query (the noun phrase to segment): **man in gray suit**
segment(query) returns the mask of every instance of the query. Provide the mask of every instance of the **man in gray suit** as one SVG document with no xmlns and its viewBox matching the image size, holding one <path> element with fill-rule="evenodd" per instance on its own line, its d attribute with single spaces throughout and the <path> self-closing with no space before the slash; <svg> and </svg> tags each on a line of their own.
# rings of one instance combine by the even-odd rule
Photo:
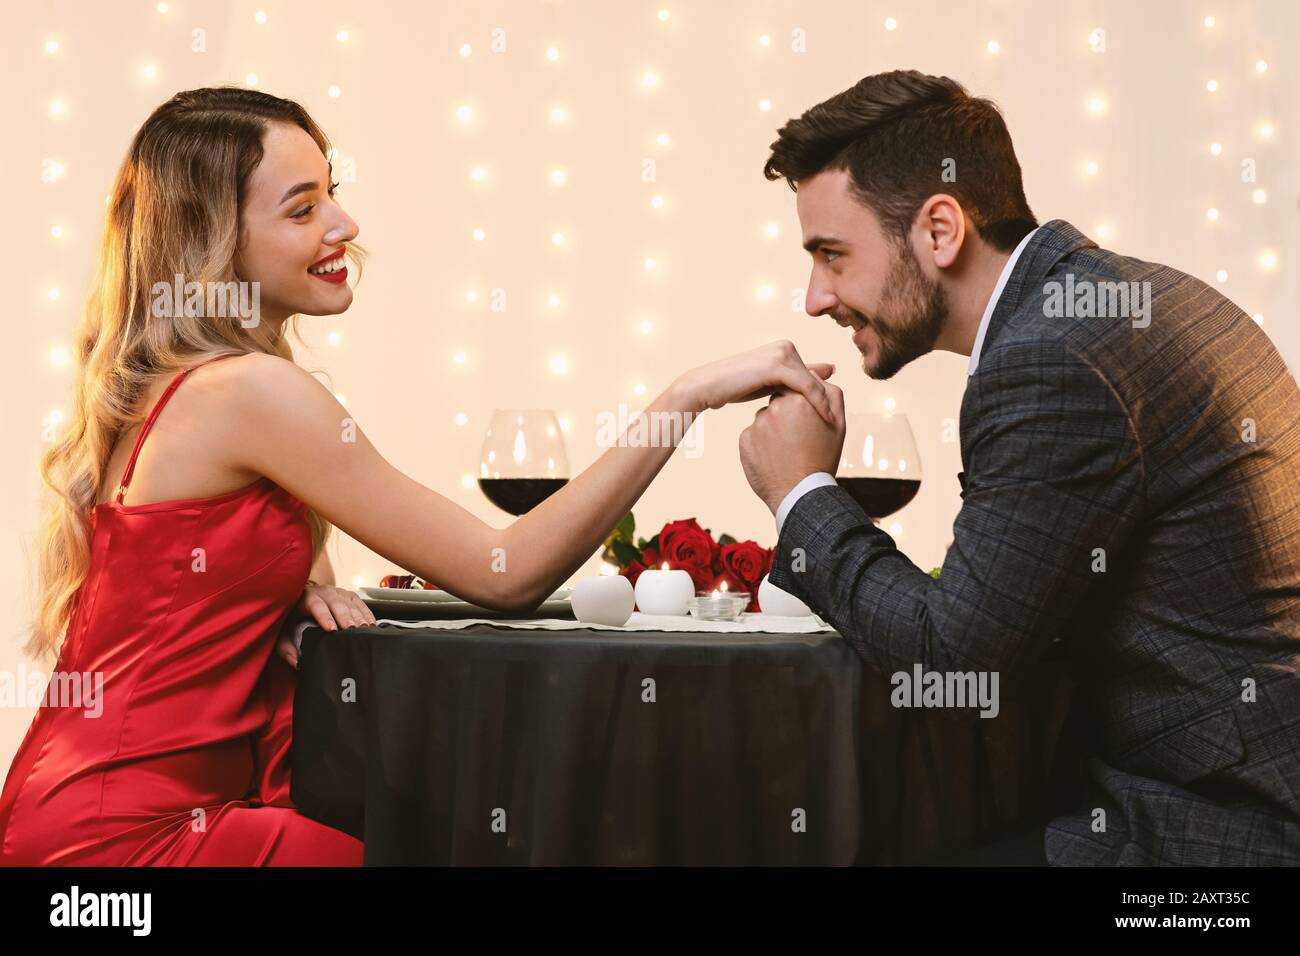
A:
<svg viewBox="0 0 1300 956">
<path fill-rule="evenodd" d="M 882 380 L 933 348 L 972 356 L 960 416 L 963 502 L 939 579 L 914 566 L 833 479 L 845 437 L 796 394 L 775 396 L 741 436 L 741 459 L 751 486 L 775 513 L 780 531 L 771 582 L 807 601 L 881 673 L 997 673 L 1005 693 L 1057 636 L 1066 641 L 1091 741 L 1085 803 L 989 859 L 1060 864 L 1300 864 L 1300 390 L 1276 349 L 1252 318 L 1205 283 L 1171 268 L 1103 250 L 1063 220 L 1037 224 L 1025 198 L 1011 139 L 996 107 L 948 79 L 908 71 L 870 76 L 782 127 L 764 172 L 795 189 L 805 248 L 814 256 L 806 309 L 850 327 L 867 375 Z"/>
</svg>

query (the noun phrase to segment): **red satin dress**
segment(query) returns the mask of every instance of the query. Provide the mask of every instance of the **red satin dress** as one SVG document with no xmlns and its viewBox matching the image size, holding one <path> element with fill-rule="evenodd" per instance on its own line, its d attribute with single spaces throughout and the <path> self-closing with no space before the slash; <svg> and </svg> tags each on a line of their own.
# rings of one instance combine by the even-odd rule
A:
<svg viewBox="0 0 1300 956">
<path fill-rule="evenodd" d="M 133 448 L 116 500 L 93 507 L 90 570 L 77 595 L 55 673 L 68 675 L 61 691 L 46 695 L 11 765 L 0 799 L 0 865 L 361 865 L 364 844 L 341 831 L 302 815 L 289 800 L 293 695 L 296 672 L 272 652 L 282 624 L 306 585 L 313 559 L 306 505 L 265 477 L 239 490 L 204 498 L 127 505 L 122 502 L 139 452 L 159 412 L 192 368 L 178 372 L 150 413 Z M 78 694 L 73 672 L 83 675 Z"/>
</svg>

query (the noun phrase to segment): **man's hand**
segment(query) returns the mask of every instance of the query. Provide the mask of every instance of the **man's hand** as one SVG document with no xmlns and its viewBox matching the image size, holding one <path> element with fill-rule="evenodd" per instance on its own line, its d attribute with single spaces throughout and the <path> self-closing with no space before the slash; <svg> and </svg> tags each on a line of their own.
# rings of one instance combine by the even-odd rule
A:
<svg viewBox="0 0 1300 956">
<path fill-rule="evenodd" d="M 754 422 L 741 433 L 739 443 L 741 461 L 749 485 L 774 514 L 785 497 L 803 478 L 820 471 L 836 474 L 845 437 L 845 415 L 842 389 L 826 381 L 824 386 L 833 416 L 833 424 L 828 424 L 803 396 L 795 393 L 779 393 L 756 414 Z"/>
</svg>

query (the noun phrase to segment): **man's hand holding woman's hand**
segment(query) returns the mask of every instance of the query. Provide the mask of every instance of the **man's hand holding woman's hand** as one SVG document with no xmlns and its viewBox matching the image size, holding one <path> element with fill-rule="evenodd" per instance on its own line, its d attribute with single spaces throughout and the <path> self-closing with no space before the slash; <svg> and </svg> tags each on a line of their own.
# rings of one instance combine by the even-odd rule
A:
<svg viewBox="0 0 1300 956">
<path fill-rule="evenodd" d="M 846 431 L 843 392 L 836 386 L 826 382 L 824 387 L 832 410 L 832 421 L 828 424 L 801 396 L 791 393 L 778 394 L 756 413 L 754 422 L 740 434 L 739 447 L 743 470 L 754 492 L 775 514 L 786 495 L 806 477 L 817 472 L 837 473 Z"/>
<path fill-rule="evenodd" d="M 739 436 L 742 465 L 753 490 L 775 512 L 785 495 L 807 475 L 820 471 L 836 473 L 845 435 L 843 391 L 828 382 L 835 366 L 823 363 L 805 364 L 791 342 L 783 340 L 701 366 L 682 375 L 675 383 L 692 408 L 699 411 L 771 396 L 769 404 L 757 412 L 754 423 Z"/>
<path fill-rule="evenodd" d="M 318 585 L 310 581 L 291 615 L 284 634 L 277 644 L 276 653 L 296 669 L 299 663 L 298 652 L 291 637 L 294 626 L 306 618 L 314 620 L 319 626 L 328 631 L 354 627 L 374 625 L 376 619 L 357 592 L 329 585 Z"/>
</svg>

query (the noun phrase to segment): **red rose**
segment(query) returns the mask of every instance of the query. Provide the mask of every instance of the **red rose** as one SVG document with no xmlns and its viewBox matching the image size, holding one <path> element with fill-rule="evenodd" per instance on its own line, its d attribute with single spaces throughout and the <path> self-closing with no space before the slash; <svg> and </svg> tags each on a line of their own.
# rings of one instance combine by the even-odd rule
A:
<svg viewBox="0 0 1300 956">
<path fill-rule="evenodd" d="M 726 581 L 728 590 L 749 593 L 752 597 L 748 610 L 752 612 L 759 612 L 758 588 L 771 563 L 773 552 L 751 540 L 722 546 L 720 553 L 721 572 L 716 586 L 720 586 L 721 581 Z"/>
<path fill-rule="evenodd" d="M 710 534 L 699 526 L 695 518 L 667 523 L 659 534 L 659 550 L 663 561 L 667 562 L 671 569 L 686 570 L 690 575 L 697 591 L 710 589 L 715 576 L 714 567 L 718 552 L 718 546 Z"/>
<path fill-rule="evenodd" d="M 663 563 L 664 559 L 659 549 L 652 545 L 648 545 L 642 551 L 640 561 L 646 568 L 659 569 Z"/>
<path fill-rule="evenodd" d="M 620 570 L 620 575 L 626 577 L 631 585 L 634 587 L 639 576 L 643 571 L 647 570 L 647 566 L 637 559 L 633 559 L 629 564 Z"/>
<path fill-rule="evenodd" d="M 648 569 L 659 569 L 663 559 L 658 549 L 653 546 L 648 546 L 642 550 L 640 559 L 634 559 L 626 566 L 619 570 L 620 575 L 625 576 L 634 587 L 641 572 Z"/>
</svg>

